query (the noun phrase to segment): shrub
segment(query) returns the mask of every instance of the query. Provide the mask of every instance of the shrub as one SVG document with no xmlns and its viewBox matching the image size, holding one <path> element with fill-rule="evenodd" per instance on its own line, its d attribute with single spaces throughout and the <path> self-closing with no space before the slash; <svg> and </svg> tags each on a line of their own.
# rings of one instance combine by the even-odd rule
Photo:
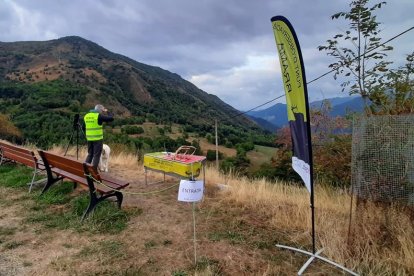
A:
<svg viewBox="0 0 414 276">
<path fill-rule="evenodd" d="M 207 160 L 210 161 L 215 161 L 216 159 L 216 151 L 214 150 L 208 150 L 206 156 Z M 219 151 L 218 150 L 218 154 L 219 160 L 222 160 L 223 158 L 223 153 Z"/>
<path fill-rule="evenodd" d="M 140 134 L 144 133 L 144 129 L 142 127 L 134 126 L 126 126 L 122 128 L 122 132 L 128 134 L 128 135 L 133 134 Z"/>
</svg>

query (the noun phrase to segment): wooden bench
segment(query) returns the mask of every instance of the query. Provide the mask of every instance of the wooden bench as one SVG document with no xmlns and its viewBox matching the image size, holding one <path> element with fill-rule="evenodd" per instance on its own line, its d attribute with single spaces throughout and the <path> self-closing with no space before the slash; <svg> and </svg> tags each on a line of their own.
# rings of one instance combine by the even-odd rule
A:
<svg viewBox="0 0 414 276">
<path fill-rule="evenodd" d="M 123 194 L 119 191 L 121 190 L 129 185 L 128 182 L 114 178 L 106 174 L 101 174 L 90 164 L 84 163 L 48 152 L 44 151 L 38 151 L 43 161 L 47 174 L 47 182 L 42 191 L 42 194 L 46 192 L 53 184 L 64 178 L 88 187 L 89 188 L 90 200 L 89 204 L 82 217 L 82 220 L 95 208 L 98 203 L 110 197 L 115 196 L 117 199 L 118 206 L 120 209 L 123 199 Z"/>
<path fill-rule="evenodd" d="M 25 165 L 34 169 L 33 176 L 29 188 L 29 192 L 31 192 L 35 177 L 40 171 L 44 171 L 45 167 L 42 161 L 37 158 L 33 151 L 20 147 L 0 141 L 0 165 L 7 162 L 14 162 L 19 163 Z"/>
</svg>

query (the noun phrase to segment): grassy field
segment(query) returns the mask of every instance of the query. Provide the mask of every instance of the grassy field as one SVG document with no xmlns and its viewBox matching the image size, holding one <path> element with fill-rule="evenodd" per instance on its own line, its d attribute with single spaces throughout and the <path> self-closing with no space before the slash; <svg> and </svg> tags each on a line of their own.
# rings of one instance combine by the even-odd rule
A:
<svg viewBox="0 0 414 276">
<path fill-rule="evenodd" d="M 133 194 L 126 194 L 122 210 L 118 210 L 111 201 L 101 204 L 91 218 L 81 223 L 80 218 L 88 199 L 87 191 L 78 188 L 74 190 L 70 183 L 59 184 L 43 196 L 39 196 L 39 189 L 29 195 L 26 183 L 30 180 L 31 170 L 11 164 L 0 166 L 0 275 L 266 275 L 294 275 L 308 258 L 274 247 L 278 243 L 310 250 L 311 246 L 310 229 L 309 195 L 304 187 L 282 183 L 270 183 L 263 180 L 254 181 L 229 175 L 221 175 L 213 168 L 206 168 L 206 189 L 203 201 L 196 204 L 197 261 L 194 262 L 192 209 L 190 204 L 177 201 L 177 188 L 154 194 L 141 194 L 159 190 L 177 183 L 177 179 L 167 177 L 167 183 L 145 185 L 143 168 L 133 155 L 122 153 L 111 158 L 110 173 L 131 182 L 126 191 Z M 381 206 L 365 204 L 365 211 L 354 217 L 352 236 L 348 240 L 349 203 L 351 198 L 345 191 L 331 189 L 319 183 L 316 189 L 316 214 L 317 248 L 325 248 L 323 255 L 363 275 L 414 275 L 414 230 L 412 218 L 397 207 L 388 208 L 386 213 Z M 342 272 L 320 262 L 314 262 L 307 271 L 307 275 L 342 275 Z M 152 172 L 149 176 L 150 183 L 162 179 L 162 174 Z M 53 152 L 62 153 L 63 149 L 54 147 Z"/>
<path fill-rule="evenodd" d="M 266 163 L 270 163 L 271 158 L 276 154 L 277 148 L 263 146 L 255 145 L 255 146 L 254 150 L 247 152 L 247 156 L 251 162 L 250 171 L 255 171 L 259 168 L 261 164 Z"/>
<path fill-rule="evenodd" d="M 250 161 L 250 166 L 249 171 L 254 172 L 258 170 L 263 163 L 269 163 L 272 156 L 274 156 L 276 152 L 277 148 L 255 145 L 254 150 L 248 152 L 247 155 Z M 158 125 L 155 123 L 150 122 L 146 122 L 137 126 L 141 127 L 145 130 L 143 134 L 131 135 L 133 137 L 155 137 L 160 135 L 159 128 L 163 129 L 164 125 Z M 198 141 L 202 151 L 205 155 L 208 150 L 215 150 L 216 149 L 215 145 L 208 142 L 206 138 L 202 138 L 198 137 L 195 133 L 186 133 L 190 136 L 186 140 L 191 143 L 194 140 Z M 171 127 L 171 133 L 166 133 L 167 136 L 173 139 L 176 139 L 183 136 L 182 130 L 181 130 L 179 125 L 173 124 Z M 236 149 L 232 148 L 228 148 L 220 144 L 217 149 L 224 154 L 224 158 L 228 157 L 232 157 L 236 156 Z M 122 128 L 117 127 L 113 129 L 113 133 L 120 133 Z"/>
</svg>

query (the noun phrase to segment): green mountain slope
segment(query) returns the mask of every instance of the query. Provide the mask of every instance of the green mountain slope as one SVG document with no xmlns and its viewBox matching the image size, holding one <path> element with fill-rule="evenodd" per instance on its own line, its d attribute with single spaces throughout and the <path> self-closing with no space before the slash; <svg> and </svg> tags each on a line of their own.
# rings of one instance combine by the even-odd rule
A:
<svg viewBox="0 0 414 276">
<path fill-rule="evenodd" d="M 238 130 L 234 134 L 250 131 L 260 134 L 264 133 L 255 122 L 243 116 L 233 117 L 239 112 L 216 97 L 201 90 L 178 75 L 160 68 L 140 63 L 129 58 L 109 51 L 93 42 L 74 36 L 41 42 L 0 42 L 0 112 L 8 115 L 10 119 L 23 133 L 23 139 L 42 140 L 41 144 L 56 143 L 60 138 L 53 132 L 66 133 L 71 131 L 71 119 L 74 113 L 84 113 L 97 103 L 103 103 L 119 117 L 138 117 L 159 123 L 189 125 L 200 131 L 211 130 L 215 119 L 224 120 L 225 124 Z"/>
</svg>

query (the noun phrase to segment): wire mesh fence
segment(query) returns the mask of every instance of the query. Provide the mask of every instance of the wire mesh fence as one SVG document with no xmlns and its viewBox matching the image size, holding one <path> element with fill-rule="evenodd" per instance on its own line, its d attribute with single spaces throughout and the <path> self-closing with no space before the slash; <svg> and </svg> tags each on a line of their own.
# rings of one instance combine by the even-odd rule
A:
<svg viewBox="0 0 414 276">
<path fill-rule="evenodd" d="M 364 116 L 354 118 L 352 144 L 352 187 L 357 198 L 370 200 L 376 202 L 397 202 L 406 205 L 414 205 L 414 114 L 393 116 L 389 115 L 383 116 L 372 116 L 368 117 Z"/>
</svg>

